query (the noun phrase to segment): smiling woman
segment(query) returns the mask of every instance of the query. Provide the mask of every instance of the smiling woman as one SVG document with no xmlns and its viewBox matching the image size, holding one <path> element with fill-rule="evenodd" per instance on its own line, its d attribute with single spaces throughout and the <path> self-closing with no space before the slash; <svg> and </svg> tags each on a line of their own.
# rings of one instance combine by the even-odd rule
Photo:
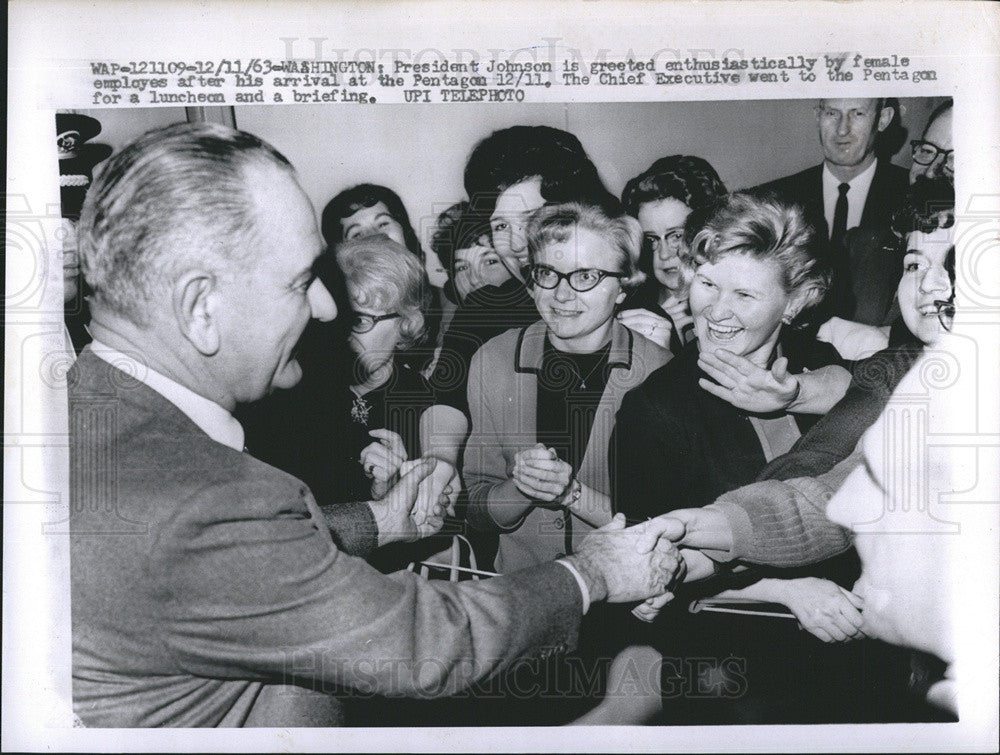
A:
<svg viewBox="0 0 1000 755">
<path fill-rule="evenodd" d="M 470 500 L 468 519 L 474 528 L 501 533 L 496 567 L 500 572 L 518 569 L 572 552 L 586 532 L 611 520 L 606 453 L 610 429 L 623 394 L 670 357 L 666 350 L 634 334 L 614 319 L 615 308 L 643 277 L 636 267 L 642 234 L 635 220 L 621 213 L 614 216 L 594 206 L 569 203 L 544 207 L 533 216 L 527 231 L 531 292 L 543 320 L 527 327 L 511 329 L 487 342 L 473 357 L 467 386 L 473 427 L 466 450 L 464 472 Z"/>
<path fill-rule="evenodd" d="M 815 249 L 813 231 L 797 207 L 735 193 L 718 202 L 693 240 L 684 261 L 692 273 L 690 303 L 698 340 L 688 345 L 682 353 L 624 398 L 612 442 L 615 505 L 629 517 L 641 520 L 680 507 L 702 506 L 731 489 L 752 482 L 767 461 L 789 450 L 796 439 L 818 419 L 782 411 L 759 415 L 740 410 L 703 388 L 700 383 L 717 384 L 699 365 L 699 351 L 745 358 L 747 364 L 768 370 L 777 359 L 787 360 L 787 370 L 795 373 L 841 362 L 834 349 L 789 326 L 823 298 L 830 274 Z"/>
</svg>

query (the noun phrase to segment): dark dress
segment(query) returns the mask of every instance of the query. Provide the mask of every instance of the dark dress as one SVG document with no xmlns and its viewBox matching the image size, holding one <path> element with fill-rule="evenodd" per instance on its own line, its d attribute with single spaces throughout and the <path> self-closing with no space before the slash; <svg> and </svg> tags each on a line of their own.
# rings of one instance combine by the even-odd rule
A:
<svg viewBox="0 0 1000 755">
<path fill-rule="evenodd" d="M 695 341 L 663 367 L 652 373 L 642 385 L 627 394 L 621 405 L 609 449 L 612 477 L 613 507 L 632 521 L 641 521 L 674 509 L 705 506 L 726 492 L 753 482 L 767 461 L 759 439 L 748 414 L 699 387 L 698 379 L 706 376 L 698 366 L 698 347 Z M 805 338 L 796 331 L 784 329 L 778 343 L 792 373 L 833 364 L 846 365 L 831 345 Z M 791 415 L 803 434 L 818 420 L 817 415 Z"/>
</svg>

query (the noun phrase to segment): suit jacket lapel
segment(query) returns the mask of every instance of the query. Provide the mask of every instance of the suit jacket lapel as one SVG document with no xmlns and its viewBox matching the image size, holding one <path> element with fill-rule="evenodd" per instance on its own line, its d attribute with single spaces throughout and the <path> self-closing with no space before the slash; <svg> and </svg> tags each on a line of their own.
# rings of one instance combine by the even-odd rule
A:
<svg viewBox="0 0 1000 755">
<path fill-rule="evenodd" d="M 890 184 L 888 165 L 884 160 L 878 158 L 874 176 L 869 189 L 861 219 L 860 226 L 871 227 L 878 225 L 881 220 L 886 218 L 889 213 L 888 203 L 892 193 L 892 188 Z"/>
</svg>

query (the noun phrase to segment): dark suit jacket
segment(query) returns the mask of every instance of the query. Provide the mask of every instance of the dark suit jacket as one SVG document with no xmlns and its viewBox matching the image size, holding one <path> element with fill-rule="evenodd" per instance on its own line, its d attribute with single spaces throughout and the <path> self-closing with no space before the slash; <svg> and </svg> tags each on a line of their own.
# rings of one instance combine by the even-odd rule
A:
<svg viewBox="0 0 1000 755">
<path fill-rule="evenodd" d="M 296 478 L 212 440 L 168 400 L 85 349 L 69 373 L 71 490 L 71 570 L 74 709 L 88 726 L 322 726 L 341 722 L 339 701 L 329 693 L 348 690 L 387 695 L 446 695 L 487 676 L 521 656 L 542 656 L 575 643 L 581 614 L 581 593 L 570 571 L 554 563 L 483 582 L 429 582 L 407 572 L 386 576 L 337 548 L 308 488 Z"/>
<path fill-rule="evenodd" d="M 829 249 L 836 280 L 827 298 L 827 314 L 880 326 L 891 306 L 901 273 L 901 263 L 894 257 L 888 258 L 880 252 L 893 213 L 901 206 L 909 186 L 908 171 L 885 160 L 879 159 L 857 230 L 849 234 L 845 241 L 845 249 Z M 830 233 L 824 211 L 822 177 L 823 163 L 797 173 L 760 186 L 754 191 L 773 192 L 782 199 L 801 205 L 816 228 L 820 239 L 828 241 Z"/>
</svg>

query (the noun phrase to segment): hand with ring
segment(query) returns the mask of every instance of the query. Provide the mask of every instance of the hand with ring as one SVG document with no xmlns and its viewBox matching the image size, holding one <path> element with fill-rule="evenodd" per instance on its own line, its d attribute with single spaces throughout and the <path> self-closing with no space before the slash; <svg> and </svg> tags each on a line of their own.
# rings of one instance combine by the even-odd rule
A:
<svg viewBox="0 0 1000 755">
<path fill-rule="evenodd" d="M 398 478 L 400 467 L 408 458 L 405 446 L 401 437 L 393 431 L 383 428 L 372 430 L 369 434 L 377 440 L 364 448 L 359 456 L 359 460 L 367 477 L 372 480 L 371 494 L 374 500 L 382 499 Z"/>
<path fill-rule="evenodd" d="M 668 350 L 673 326 L 669 319 L 659 316 L 645 309 L 638 308 L 622 311 L 617 315 L 617 319 L 626 327 L 662 347 Z"/>
</svg>

